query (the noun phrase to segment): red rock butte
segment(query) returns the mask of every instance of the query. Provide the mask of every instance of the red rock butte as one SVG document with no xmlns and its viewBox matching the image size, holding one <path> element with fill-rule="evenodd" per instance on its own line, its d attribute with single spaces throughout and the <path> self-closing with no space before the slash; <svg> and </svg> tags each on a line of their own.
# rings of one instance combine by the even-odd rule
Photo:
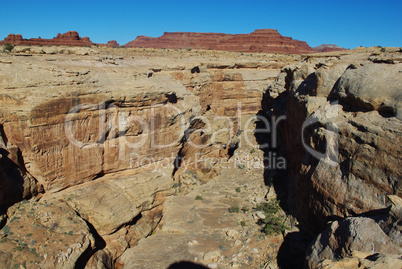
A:
<svg viewBox="0 0 402 269">
<path fill-rule="evenodd" d="M 161 48 L 178 49 L 198 49 L 231 51 L 244 52 L 270 52 L 295 54 L 313 53 L 313 50 L 306 42 L 293 39 L 289 37 L 285 37 L 278 33 L 278 31 L 273 29 L 260 29 L 248 34 L 234 34 L 212 33 L 177 32 L 165 32 L 162 37 L 152 38 L 154 37 L 139 36 L 134 40 L 126 44 L 125 47 Z"/>
<path fill-rule="evenodd" d="M 68 31 L 67 33 L 61 34 L 60 33 L 52 39 L 42 39 L 41 37 L 37 38 L 23 39 L 22 35 L 18 34 L 10 34 L 3 40 L 5 41 L 0 41 L 0 45 L 7 43 L 14 45 L 49 45 L 72 46 L 85 46 L 96 45 L 90 41 L 89 37 L 80 37 L 77 31 Z"/>
</svg>

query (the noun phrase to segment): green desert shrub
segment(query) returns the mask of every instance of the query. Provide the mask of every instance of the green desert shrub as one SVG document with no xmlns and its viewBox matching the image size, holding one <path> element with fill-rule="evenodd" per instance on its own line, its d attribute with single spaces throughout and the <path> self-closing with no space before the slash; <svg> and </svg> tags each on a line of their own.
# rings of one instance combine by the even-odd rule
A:
<svg viewBox="0 0 402 269">
<path fill-rule="evenodd" d="M 261 224 L 263 225 L 263 232 L 268 235 L 283 233 L 286 229 L 289 229 L 284 223 L 281 219 L 281 218 L 275 215 L 269 215 L 264 218 L 266 219 L 261 220 Z"/>
<path fill-rule="evenodd" d="M 279 201 L 273 200 L 272 200 L 268 202 L 263 202 L 257 205 L 256 209 L 263 212 L 266 217 L 265 218 L 260 220 L 259 224 L 263 226 L 262 231 L 267 235 L 277 234 L 282 233 L 287 229 L 289 229 L 284 223 L 284 221 L 277 215 L 280 211 Z"/>
<path fill-rule="evenodd" d="M 14 46 L 8 43 L 5 43 L 3 47 L 3 50 L 6 51 L 11 52 L 13 50 Z"/>
<path fill-rule="evenodd" d="M 240 209 L 238 205 L 234 205 L 232 206 L 227 210 L 231 213 L 239 213 L 240 211 Z"/>
<path fill-rule="evenodd" d="M 270 214 L 274 214 L 278 213 L 280 209 L 279 202 L 275 200 L 272 200 L 268 202 L 263 202 L 257 205 L 256 209 L 263 212 L 267 215 Z"/>
</svg>

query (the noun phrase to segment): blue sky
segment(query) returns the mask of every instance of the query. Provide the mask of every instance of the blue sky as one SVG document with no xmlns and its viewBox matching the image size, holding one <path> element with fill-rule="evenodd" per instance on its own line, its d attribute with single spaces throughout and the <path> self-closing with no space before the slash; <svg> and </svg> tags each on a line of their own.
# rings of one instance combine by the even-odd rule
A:
<svg viewBox="0 0 402 269">
<path fill-rule="evenodd" d="M 52 38 L 58 34 L 73 30 L 78 31 L 81 36 L 89 36 L 94 43 L 105 43 L 109 40 L 116 40 L 123 45 L 141 35 L 157 37 L 166 32 L 179 31 L 235 33 L 250 33 L 256 29 L 269 28 L 277 29 L 282 35 L 305 41 L 311 46 L 317 46 L 324 43 L 335 44 L 348 48 L 354 48 L 360 46 L 402 46 L 402 0 L 370 1 L 337 0 L 329 1 L 295 1 L 291 0 L 283 1 L 235 1 L 201 1 L 167 1 L 152 0 L 134 1 L 87 1 L 83 0 L 79 1 L 72 0 L 68 1 L 22 1 L 14 0 L 0 6 L 0 39 L 6 37 L 9 33 L 22 34 L 24 38 L 38 37 L 47 38 Z"/>
</svg>

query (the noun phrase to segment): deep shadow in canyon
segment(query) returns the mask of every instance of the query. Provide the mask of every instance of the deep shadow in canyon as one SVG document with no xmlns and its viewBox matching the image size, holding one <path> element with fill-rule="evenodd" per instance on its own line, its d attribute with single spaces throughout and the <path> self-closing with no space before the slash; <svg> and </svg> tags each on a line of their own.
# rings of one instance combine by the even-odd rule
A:
<svg viewBox="0 0 402 269">
<path fill-rule="evenodd" d="M 287 120 L 277 121 L 274 115 L 265 115 L 262 110 L 256 114 L 257 120 L 255 123 L 255 137 L 260 149 L 264 152 L 264 182 L 268 189 L 274 188 L 280 206 L 292 220 L 292 227 L 296 221 L 300 223 L 297 215 L 291 204 L 292 199 L 290 191 L 290 170 L 289 163 L 286 157 L 287 148 L 282 130 Z M 311 232 L 301 225 L 298 224 L 297 227 L 300 231 L 290 232 L 285 235 L 284 240 L 279 250 L 277 258 L 278 267 L 283 269 L 292 268 L 303 268 L 305 263 L 306 253 L 308 247 L 314 238 Z M 286 167 L 274 167 L 277 162 L 274 158 L 284 158 L 286 162 Z M 272 125 L 277 123 L 277 127 Z"/>
</svg>

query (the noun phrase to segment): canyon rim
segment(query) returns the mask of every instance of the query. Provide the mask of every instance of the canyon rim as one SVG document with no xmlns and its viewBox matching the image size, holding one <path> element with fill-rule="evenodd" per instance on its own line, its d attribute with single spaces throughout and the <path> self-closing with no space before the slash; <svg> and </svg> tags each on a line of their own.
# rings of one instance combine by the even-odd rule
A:
<svg viewBox="0 0 402 269">
<path fill-rule="evenodd" d="M 0 264 L 4 268 L 401 268 L 402 153 L 401 92 L 402 53 L 400 48 L 361 48 L 342 50 L 334 45 L 326 45 L 313 50 L 306 43 L 281 36 L 276 30 L 266 29 L 243 35 L 208 34 L 183 32 L 167 33 L 158 38 L 140 37 L 121 48 L 114 40 L 100 47 L 73 31 L 50 39 L 24 39 L 18 35 L 11 35 L 2 42 L 17 46 L 0 54 Z"/>
</svg>

